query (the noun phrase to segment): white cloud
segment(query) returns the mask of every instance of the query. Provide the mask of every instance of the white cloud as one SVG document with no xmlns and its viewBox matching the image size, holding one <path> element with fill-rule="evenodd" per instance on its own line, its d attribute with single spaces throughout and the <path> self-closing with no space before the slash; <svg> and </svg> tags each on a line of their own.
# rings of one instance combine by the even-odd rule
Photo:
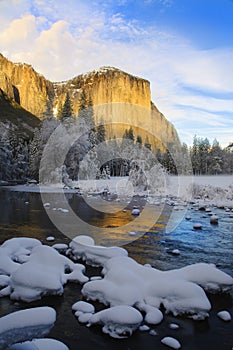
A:
<svg viewBox="0 0 233 350">
<path fill-rule="evenodd" d="M 8 56 L 15 55 L 22 53 L 30 49 L 31 46 L 36 39 L 37 35 L 38 35 L 37 30 L 36 18 L 32 15 L 27 15 L 22 18 L 16 19 L 11 22 L 6 30 L 0 33 L 0 45 L 4 48 L 4 52 L 8 52 Z"/>
<path fill-rule="evenodd" d="M 55 81 L 68 79 L 81 73 L 92 70 L 104 65 L 112 65 L 128 72 L 145 78 L 151 81 L 152 99 L 160 110 L 181 130 L 183 125 L 183 135 L 189 134 L 195 130 L 188 126 L 187 120 L 195 120 L 202 128 L 211 126 L 208 132 L 210 136 L 214 127 L 226 137 L 225 129 L 229 120 L 218 114 L 232 111 L 233 104 L 230 100 L 213 97 L 210 92 L 221 93 L 232 93 L 233 89 L 233 48 L 205 51 L 196 49 L 185 39 L 163 31 L 155 27 L 141 27 L 138 22 L 126 20 L 120 13 L 108 14 L 103 6 L 99 11 L 97 6 L 80 0 L 68 0 L 64 2 L 38 0 L 6 0 L 0 2 L 0 19 L 3 24 L 0 34 L 0 51 L 14 61 L 21 61 L 30 63 L 37 70 L 51 80 Z M 17 1 L 22 5 L 22 12 L 15 8 Z M 10 13 L 10 5 L 14 9 L 16 18 Z M 192 88 L 198 89 L 200 94 L 192 92 Z M 205 94 L 201 95 L 202 90 Z"/>
</svg>

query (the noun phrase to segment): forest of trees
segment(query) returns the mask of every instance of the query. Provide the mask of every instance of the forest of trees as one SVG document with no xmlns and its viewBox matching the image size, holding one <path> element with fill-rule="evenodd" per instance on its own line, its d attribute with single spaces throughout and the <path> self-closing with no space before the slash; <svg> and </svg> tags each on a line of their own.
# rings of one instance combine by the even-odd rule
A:
<svg viewBox="0 0 233 350">
<path fill-rule="evenodd" d="M 64 163 L 69 177 L 74 180 L 95 176 L 96 178 L 114 176 L 124 176 L 129 175 L 133 159 L 141 159 L 145 162 L 152 162 L 148 155 L 150 152 L 169 174 L 181 174 L 208 175 L 233 174 L 233 143 L 223 149 L 216 138 L 211 145 L 208 139 L 195 136 L 191 148 L 184 144 L 180 146 L 169 144 L 165 153 L 158 150 L 154 153 L 147 136 L 143 142 L 142 135 L 135 135 L 132 127 L 126 128 L 121 139 L 106 140 L 106 132 L 103 121 L 96 127 L 92 102 L 87 97 L 84 90 L 80 98 L 80 108 L 77 116 L 73 115 L 69 94 L 66 94 L 63 106 L 59 107 L 57 118 L 45 115 L 40 127 L 35 130 L 33 138 L 29 141 L 21 138 L 10 125 L 8 127 L 0 126 L 0 180 L 8 181 L 10 180 L 25 181 L 29 178 L 39 180 L 39 174 L 40 164 L 45 146 L 56 128 L 60 126 L 64 132 L 59 139 L 54 140 L 54 164 L 59 164 L 59 148 L 63 143 L 70 142 L 66 139 L 67 131 L 75 136 L 78 130 L 79 137 L 71 144 Z M 45 166 L 47 172 L 54 172 L 48 161 Z"/>
</svg>

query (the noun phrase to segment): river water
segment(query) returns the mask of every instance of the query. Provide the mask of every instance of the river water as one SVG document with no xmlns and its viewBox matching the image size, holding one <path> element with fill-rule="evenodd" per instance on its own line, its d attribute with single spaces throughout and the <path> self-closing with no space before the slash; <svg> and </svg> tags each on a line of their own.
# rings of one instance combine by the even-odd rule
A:
<svg viewBox="0 0 233 350">
<path fill-rule="evenodd" d="M 39 301 L 28 304 L 22 303 L 16 303 L 6 298 L 0 299 L 0 316 L 19 309 L 43 305 L 53 306 L 57 312 L 57 322 L 48 336 L 62 341 L 73 350 L 104 349 L 102 350 L 120 349 L 124 350 L 163 349 L 167 348 L 159 342 L 165 336 L 173 336 L 181 342 L 183 349 L 192 350 L 231 350 L 233 346 L 233 322 L 225 323 L 217 317 L 217 312 L 221 310 L 229 310 L 233 317 L 233 294 L 209 295 L 212 306 L 209 319 L 202 321 L 195 321 L 182 317 L 176 318 L 171 315 L 165 315 L 163 322 L 154 328 L 158 334 L 153 336 L 146 332 L 137 332 L 131 337 L 127 339 L 115 340 L 102 333 L 99 325 L 89 328 L 78 323 L 72 312 L 71 307 L 74 302 L 82 299 L 81 290 L 82 286 L 70 282 L 65 288 L 64 295 L 60 297 L 47 297 Z M 148 220 L 151 212 L 157 212 L 157 222 L 147 231 L 143 232 L 143 225 L 135 226 L 138 230 L 139 234 L 132 238 L 126 237 L 124 243 L 123 234 L 119 230 L 119 237 L 112 237 L 119 240 L 128 251 L 130 256 L 140 263 L 150 263 L 153 267 L 163 270 L 178 268 L 194 263 L 201 262 L 214 263 L 224 272 L 233 275 L 233 220 L 225 210 L 216 208 L 214 212 L 219 216 L 219 225 L 210 225 L 208 214 L 190 205 L 187 214 L 191 216 L 191 220 L 182 220 L 172 233 L 166 233 L 165 227 L 172 209 L 169 205 L 162 208 L 155 205 L 150 205 L 148 211 Z M 69 243 L 70 238 L 59 231 L 51 221 L 44 207 L 39 193 L 16 192 L 0 189 L 0 244 L 9 238 L 24 236 L 37 238 L 46 244 L 54 244 L 46 242 L 46 236 L 55 236 L 55 243 Z M 95 211 L 78 194 L 67 194 L 67 200 L 72 209 L 94 226 L 109 228 L 114 232 L 114 228 L 120 227 L 132 222 L 136 219 L 131 215 L 131 208 L 137 204 L 142 209 L 146 204 L 146 198 L 135 197 L 123 210 L 117 210 L 118 203 L 113 197 L 112 204 L 116 210 L 111 213 Z M 98 275 L 102 269 L 87 267 L 87 275 Z M 168 327 L 170 323 L 177 323 L 181 327 L 177 330 L 172 330 Z M 203 225 L 202 230 L 194 230 L 192 225 L 197 222 Z M 179 249 L 180 255 L 171 254 L 172 249 Z M 94 303 L 97 310 L 102 308 L 102 304 Z M 108 242 L 109 237 L 102 237 L 104 242 Z M 77 235 L 85 233 L 77 229 Z M 93 197 L 93 202 L 99 199 Z M 143 223 L 147 220 L 146 214 Z"/>
</svg>

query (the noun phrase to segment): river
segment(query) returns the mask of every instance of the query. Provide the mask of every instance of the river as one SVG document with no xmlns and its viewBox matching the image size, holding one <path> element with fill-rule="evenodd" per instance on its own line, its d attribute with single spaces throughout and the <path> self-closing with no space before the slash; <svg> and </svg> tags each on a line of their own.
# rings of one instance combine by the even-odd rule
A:
<svg viewBox="0 0 233 350">
<path fill-rule="evenodd" d="M 124 350 L 165 349 L 160 341 L 165 336 L 172 336 L 180 340 L 183 349 L 192 350 L 231 350 L 233 345 L 233 322 L 225 323 L 217 317 L 217 312 L 221 310 L 227 310 L 233 315 L 232 293 L 228 294 L 209 296 L 212 306 L 209 319 L 202 321 L 195 321 L 182 317 L 175 318 L 171 315 L 165 315 L 163 322 L 155 328 L 158 335 L 153 336 L 146 332 L 137 331 L 133 336 L 127 339 L 115 340 L 102 333 L 100 326 L 87 327 L 78 323 L 73 314 L 71 308 L 72 304 L 81 299 L 81 284 L 69 283 L 65 288 L 64 295 L 60 297 L 46 297 L 39 301 L 28 304 L 22 303 L 16 303 L 6 298 L 0 299 L 0 316 L 23 308 L 44 305 L 53 306 L 57 312 L 57 322 L 48 336 L 62 341 L 72 350 L 80 350 L 101 349 L 105 350 L 120 349 Z M 142 264 L 149 263 L 154 267 L 163 270 L 173 269 L 199 262 L 213 263 L 224 272 L 233 275 L 233 220 L 225 210 L 215 208 L 215 212 L 219 217 L 219 225 L 210 225 L 208 214 L 190 205 L 187 214 L 191 216 L 191 220 L 182 220 L 172 232 L 166 233 L 165 227 L 171 212 L 171 206 L 160 207 L 155 205 L 148 205 L 148 212 L 143 219 L 143 225 L 151 212 L 157 212 L 157 222 L 148 230 L 144 233 L 142 227 L 137 225 L 138 235 L 131 237 L 127 236 L 124 243 L 123 232 L 119 230 L 119 237 L 113 237 L 113 241 L 119 239 L 124 248 L 128 250 L 130 256 Z M 0 244 L 12 237 L 28 236 L 36 238 L 49 245 L 54 244 L 46 241 L 46 236 L 55 236 L 55 243 L 70 243 L 70 237 L 60 232 L 52 222 L 45 209 L 39 193 L 12 192 L 6 189 L 0 189 Z M 117 207 L 110 213 L 92 210 L 83 198 L 74 193 L 67 195 L 67 200 L 70 206 L 86 221 L 94 226 L 109 228 L 114 232 L 114 228 L 120 227 L 133 222 L 134 218 L 131 214 L 131 209 L 135 206 L 142 208 L 146 205 L 146 198 L 134 197 L 132 201 L 128 203 L 125 210 L 117 210 L 118 202 L 112 201 L 112 205 Z M 99 274 L 102 269 L 87 267 L 87 275 Z M 168 327 L 170 323 L 177 323 L 181 327 L 177 330 L 172 330 Z M 196 221 L 203 225 L 202 230 L 194 230 L 193 225 Z M 180 255 L 171 254 L 173 249 L 179 249 Z M 102 309 L 101 303 L 95 303 L 96 309 Z M 108 237 L 102 237 L 104 242 L 108 242 Z M 98 201 L 97 197 L 88 200 Z M 84 234 L 77 229 L 77 234 Z"/>
</svg>

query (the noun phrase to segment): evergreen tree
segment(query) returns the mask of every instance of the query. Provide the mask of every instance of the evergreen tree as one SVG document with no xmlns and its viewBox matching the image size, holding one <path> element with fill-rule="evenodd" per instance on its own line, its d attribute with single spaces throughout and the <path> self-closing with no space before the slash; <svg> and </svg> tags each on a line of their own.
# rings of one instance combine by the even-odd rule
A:
<svg viewBox="0 0 233 350">
<path fill-rule="evenodd" d="M 78 116 L 79 122 L 81 119 L 85 123 L 88 135 L 88 139 L 90 143 L 90 148 L 94 147 L 97 143 L 97 135 L 95 126 L 94 113 L 93 104 L 91 99 L 87 100 L 87 97 L 85 91 L 83 89 L 80 97 L 79 110 Z"/>
<path fill-rule="evenodd" d="M 101 118 L 101 121 L 97 128 L 97 142 L 100 143 L 104 142 L 106 139 L 106 133 L 103 120 Z"/>
<path fill-rule="evenodd" d="M 29 166 L 30 176 L 37 180 L 39 179 L 39 173 L 40 163 L 44 148 L 50 137 L 58 125 L 58 121 L 54 118 L 50 116 L 44 118 L 40 128 L 35 129 L 34 135 L 32 139 L 29 144 Z M 59 139 L 58 142 L 62 142 Z"/>
<path fill-rule="evenodd" d="M 193 170 L 194 175 L 199 175 L 200 173 L 200 169 L 201 165 L 200 162 L 199 145 L 199 140 L 196 135 L 195 135 L 193 139 L 193 145 L 191 151 L 191 158 Z"/>
<path fill-rule="evenodd" d="M 60 121 L 63 122 L 70 121 L 73 115 L 71 102 L 70 99 L 69 94 L 67 91 L 65 101 L 61 111 Z"/>
<path fill-rule="evenodd" d="M 220 146 L 219 142 L 215 139 L 214 139 L 209 155 L 209 173 L 215 175 L 220 174 L 224 171 L 226 174 L 227 172 L 227 168 L 223 169 L 224 165 L 223 156 L 223 151 Z"/>
<path fill-rule="evenodd" d="M 85 122 L 88 128 L 89 129 L 93 129 L 95 128 L 94 113 L 93 104 L 91 99 L 88 100 L 86 94 L 85 90 L 82 90 L 81 95 L 79 101 L 79 107 L 78 118 L 82 118 Z"/>
</svg>

